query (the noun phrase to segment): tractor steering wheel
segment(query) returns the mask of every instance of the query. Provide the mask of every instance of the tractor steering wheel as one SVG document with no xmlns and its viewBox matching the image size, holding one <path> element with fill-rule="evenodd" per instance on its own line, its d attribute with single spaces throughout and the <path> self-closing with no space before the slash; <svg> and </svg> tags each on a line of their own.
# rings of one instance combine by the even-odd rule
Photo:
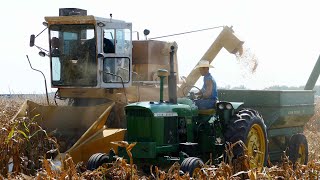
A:
<svg viewBox="0 0 320 180">
<path fill-rule="evenodd" d="M 199 88 L 196 86 L 189 86 L 188 85 L 184 87 L 182 93 L 183 91 L 183 95 L 186 97 L 190 98 L 192 100 L 197 100 L 202 99 L 203 95 L 203 93 L 200 88 Z M 187 92 L 185 91 L 188 86 L 190 88 L 190 91 Z M 192 91 L 192 87 L 193 88 L 197 89 L 197 91 L 196 92 Z M 200 95 L 195 95 L 199 93 L 200 93 Z"/>
</svg>

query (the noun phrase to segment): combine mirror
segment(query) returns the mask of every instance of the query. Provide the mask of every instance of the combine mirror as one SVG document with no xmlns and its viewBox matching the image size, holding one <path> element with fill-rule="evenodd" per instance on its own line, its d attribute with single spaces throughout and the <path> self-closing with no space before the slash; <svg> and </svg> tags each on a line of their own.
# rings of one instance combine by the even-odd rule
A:
<svg viewBox="0 0 320 180">
<path fill-rule="evenodd" d="M 35 42 L 35 35 L 33 33 L 30 37 L 30 47 L 33 47 Z"/>
<path fill-rule="evenodd" d="M 38 56 L 45 57 L 46 55 L 46 53 L 42 51 L 41 50 L 38 54 L 40 55 Z"/>
</svg>

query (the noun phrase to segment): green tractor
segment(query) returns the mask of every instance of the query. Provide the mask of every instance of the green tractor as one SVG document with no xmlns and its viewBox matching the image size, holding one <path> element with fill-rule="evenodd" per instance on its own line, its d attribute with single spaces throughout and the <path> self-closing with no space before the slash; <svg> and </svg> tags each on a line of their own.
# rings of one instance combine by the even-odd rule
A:
<svg viewBox="0 0 320 180">
<path fill-rule="evenodd" d="M 137 142 L 131 151 L 133 157 L 134 163 L 140 166 L 156 165 L 162 167 L 166 165 L 171 165 L 177 161 L 181 164 L 181 170 L 185 172 L 189 172 L 191 176 L 197 174 L 204 162 L 210 159 L 215 163 L 219 163 L 226 157 L 225 148 L 228 143 L 232 144 L 237 143 L 232 150 L 235 157 L 242 156 L 246 152 L 250 160 L 250 167 L 264 166 L 266 163 L 268 152 L 267 133 L 266 126 L 262 117 L 256 110 L 248 108 L 242 108 L 242 103 L 234 103 L 223 101 L 216 102 L 216 109 L 199 110 L 194 103 L 194 92 L 189 92 L 188 97 L 182 98 L 177 98 L 176 92 L 176 78 L 171 67 L 168 79 L 169 93 L 169 101 L 163 101 L 163 93 L 164 79 L 169 73 L 165 70 L 159 70 L 158 75 L 160 78 L 160 98 L 159 102 L 140 102 L 129 104 L 125 108 L 127 123 L 127 141 L 130 143 Z M 95 169 L 103 163 L 112 159 L 109 155 L 98 153 L 91 156 L 88 162 L 88 169 Z M 127 156 L 124 148 L 120 148 L 118 156 Z M 170 61 L 173 62 L 173 57 L 174 51 L 171 46 Z M 248 151 L 244 151 L 240 140 L 245 144 Z"/>
<path fill-rule="evenodd" d="M 131 151 L 134 163 L 143 168 L 152 165 L 163 167 L 179 161 L 182 172 L 187 172 L 196 178 L 205 162 L 219 163 L 225 161 L 235 163 L 241 168 L 241 163 L 245 162 L 247 167 L 252 168 L 266 166 L 267 162 L 278 163 L 286 156 L 294 164 L 308 164 L 308 145 L 306 136 L 303 134 L 304 126 L 315 113 L 315 93 L 313 89 L 320 73 L 320 55 L 317 61 L 304 90 L 232 90 L 218 89 L 219 100 L 216 104 L 214 109 L 199 110 L 194 102 L 195 95 L 194 91 L 190 91 L 184 98 L 177 98 L 177 91 L 176 78 L 173 68 L 174 47 L 172 45 L 170 55 L 170 73 L 168 80 L 169 101 L 163 101 L 164 78 L 169 74 L 166 70 L 159 70 L 158 74 L 160 81 L 160 99 L 157 103 L 153 101 L 145 102 L 138 102 L 127 105 L 125 109 L 127 124 L 126 141 L 135 145 Z M 105 162 L 109 162 L 120 156 L 128 158 L 126 149 L 120 147 L 117 156 L 111 150 L 109 154 L 97 153 L 92 155 L 87 162 L 88 169 L 95 169 Z"/>
<path fill-rule="evenodd" d="M 139 164 L 145 162 L 148 164 L 163 164 L 167 163 L 171 164 L 175 161 L 179 161 L 181 165 L 181 170 L 187 171 L 192 175 L 194 170 L 202 165 L 204 160 L 213 160 L 215 164 L 221 162 L 226 156 L 225 150 L 227 143 L 239 143 L 234 146 L 233 152 L 236 157 L 244 155 L 244 150 L 240 140 L 245 144 L 247 154 L 250 159 L 250 167 L 264 166 L 267 160 L 268 148 L 266 127 L 260 114 L 255 110 L 251 109 L 241 108 L 241 103 L 233 103 L 222 101 L 218 102 L 216 109 L 202 110 L 198 110 L 191 99 L 181 98 L 177 104 L 169 102 L 143 102 L 131 104 L 126 107 L 127 121 L 127 140 L 130 142 L 138 142 L 132 150 L 134 161 Z"/>
</svg>

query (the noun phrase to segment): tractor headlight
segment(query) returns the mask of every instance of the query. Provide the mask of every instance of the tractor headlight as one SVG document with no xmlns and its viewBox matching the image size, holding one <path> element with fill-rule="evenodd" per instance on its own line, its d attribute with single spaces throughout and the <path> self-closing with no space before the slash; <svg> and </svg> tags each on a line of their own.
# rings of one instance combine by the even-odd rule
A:
<svg viewBox="0 0 320 180">
<path fill-rule="evenodd" d="M 226 107 L 226 109 L 231 110 L 233 108 L 231 104 L 227 104 Z"/>
<path fill-rule="evenodd" d="M 219 104 L 218 107 L 221 111 L 222 110 L 224 109 L 224 105 L 223 104 Z"/>
</svg>

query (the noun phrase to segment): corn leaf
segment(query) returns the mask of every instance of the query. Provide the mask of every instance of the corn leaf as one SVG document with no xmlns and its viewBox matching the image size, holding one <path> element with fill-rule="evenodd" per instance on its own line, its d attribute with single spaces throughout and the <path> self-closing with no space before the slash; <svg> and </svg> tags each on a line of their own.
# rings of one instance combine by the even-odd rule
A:
<svg viewBox="0 0 320 180">
<path fill-rule="evenodd" d="M 25 122 L 23 122 L 23 124 L 25 128 L 26 132 L 30 133 L 28 132 L 30 132 L 28 127 L 27 126 Z"/>
<path fill-rule="evenodd" d="M 29 137 L 25 134 L 26 133 L 20 130 L 17 131 L 25 137 L 25 139 L 29 141 Z"/>
<path fill-rule="evenodd" d="M 40 114 L 36 114 L 31 120 L 33 122 L 34 121 L 36 117 L 40 116 Z"/>
<path fill-rule="evenodd" d="M 7 144 L 9 141 L 13 136 L 14 132 L 14 128 L 13 127 L 7 137 L 6 142 Z"/>
</svg>

